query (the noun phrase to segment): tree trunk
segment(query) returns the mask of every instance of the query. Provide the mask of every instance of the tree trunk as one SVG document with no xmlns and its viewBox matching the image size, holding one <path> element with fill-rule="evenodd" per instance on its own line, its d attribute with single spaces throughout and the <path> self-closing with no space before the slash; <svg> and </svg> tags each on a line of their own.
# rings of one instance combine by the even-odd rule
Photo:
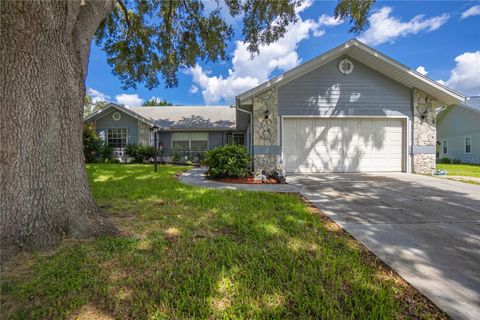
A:
<svg viewBox="0 0 480 320">
<path fill-rule="evenodd" d="M 1 85 L 0 116 L 0 234 L 2 256 L 7 256 L 18 250 L 42 249 L 53 247 L 64 235 L 81 238 L 114 233 L 116 228 L 102 216 L 89 190 L 84 165 L 84 157 L 82 148 L 83 108 L 85 93 L 85 82 L 90 42 L 101 20 L 113 9 L 113 0 L 103 1 L 28 1 L 23 2 L 17 1 L 0 1 L 1 23 L 1 40 L 0 81 Z"/>
</svg>

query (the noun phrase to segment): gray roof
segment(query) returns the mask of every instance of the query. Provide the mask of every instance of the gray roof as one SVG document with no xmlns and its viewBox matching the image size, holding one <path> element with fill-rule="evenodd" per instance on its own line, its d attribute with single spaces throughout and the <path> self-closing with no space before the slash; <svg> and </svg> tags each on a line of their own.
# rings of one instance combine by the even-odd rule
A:
<svg viewBox="0 0 480 320">
<path fill-rule="evenodd" d="M 211 130 L 234 130 L 236 127 L 236 108 L 228 106 L 160 106 L 158 107 L 133 107 L 128 108 L 142 117 L 154 122 L 159 126 L 161 130 L 180 130 L 185 129 L 198 130 L 202 130 L 206 129 Z"/>
</svg>

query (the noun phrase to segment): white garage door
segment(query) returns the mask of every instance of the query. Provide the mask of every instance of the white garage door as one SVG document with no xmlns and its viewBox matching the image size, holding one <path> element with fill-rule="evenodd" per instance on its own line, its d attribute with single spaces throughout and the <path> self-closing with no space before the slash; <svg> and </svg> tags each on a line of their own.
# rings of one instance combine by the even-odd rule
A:
<svg viewBox="0 0 480 320">
<path fill-rule="evenodd" d="M 402 171 L 403 155 L 403 119 L 371 118 L 309 118 L 307 119 L 285 119 L 283 125 L 283 155 L 286 172 L 362 172 L 385 171 Z"/>
</svg>

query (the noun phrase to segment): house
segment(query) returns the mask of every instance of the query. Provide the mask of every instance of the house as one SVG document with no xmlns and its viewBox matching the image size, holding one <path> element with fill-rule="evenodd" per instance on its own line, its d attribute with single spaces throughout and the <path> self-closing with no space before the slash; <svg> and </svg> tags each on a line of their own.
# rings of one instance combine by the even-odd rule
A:
<svg viewBox="0 0 480 320">
<path fill-rule="evenodd" d="M 167 162 L 172 161 L 178 162 L 183 160 L 185 156 L 194 161 L 199 161 L 207 150 L 230 143 L 245 144 L 250 140 L 246 136 L 246 128 L 249 122 L 249 117 L 245 114 L 236 115 L 237 111 L 234 107 L 226 106 L 170 106 L 148 107 L 134 107 L 128 108 L 112 103 L 105 108 L 85 118 L 84 123 L 94 127 L 100 138 L 113 148 L 114 157 L 122 161 L 127 159 L 124 149 L 127 144 L 145 144 L 154 145 L 155 139 L 152 129 L 155 124 L 158 128 L 157 137 L 157 146 L 162 160 Z"/>
<path fill-rule="evenodd" d="M 130 142 L 149 143 L 153 141 L 149 128 L 155 123 L 161 128 L 157 138 L 166 155 L 173 149 L 184 149 L 188 152 L 207 149 L 233 141 L 246 145 L 253 157 L 252 170 L 270 173 L 283 170 L 288 173 L 339 172 L 372 172 L 376 171 L 407 172 L 430 174 L 435 170 L 436 136 L 436 110 L 440 107 L 450 108 L 464 102 L 464 96 L 413 70 L 357 40 L 353 39 L 341 45 L 237 96 L 235 108 L 225 107 L 143 107 L 126 109 L 114 106 L 86 119 L 90 122 L 94 121 L 98 132 L 103 134 L 108 143 L 119 148 Z"/>
<path fill-rule="evenodd" d="M 464 163 L 473 163 L 480 164 L 480 96 L 468 98 L 464 103 L 458 105 L 443 109 L 437 114 L 437 145 L 439 146 L 438 155 L 439 158 L 448 158 L 452 160 L 458 160 Z"/>
<path fill-rule="evenodd" d="M 279 170 L 302 173 L 321 172 L 362 172 L 385 171 L 430 174 L 435 170 L 436 136 L 436 108 L 440 106 L 448 107 L 464 102 L 464 96 L 413 70 L 357 40 L 353 39 L 268 81 L 237 96 L 236 103 L 238 108 L 253 115 L 250 127 L 255 170 L 262 169 L 268 172 Z"/>
</svg>

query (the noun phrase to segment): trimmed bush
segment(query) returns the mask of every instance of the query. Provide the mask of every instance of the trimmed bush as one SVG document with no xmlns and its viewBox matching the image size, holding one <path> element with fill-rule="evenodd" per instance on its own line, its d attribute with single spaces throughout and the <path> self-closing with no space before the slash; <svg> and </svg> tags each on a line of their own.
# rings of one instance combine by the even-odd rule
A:
<svg viewBox="0 0 480 320">
<path fill-rule="evenodd" d="M 443 164 L 451 164 L 451 160 L 449 158 L 445 157 L 441 158 L 438 161 L 438 163 Z"/>
<path fill-rule="evenodd" d="M 207 174 L 215 178 L 234 178 L 247 176 L 248 172 L 248 168 L 250 161 L 250 156 L 246 147 L 240 145 L 230 144 L 222 147 L 218 147 L 207 152 L 203 163 L 208 166 Z"/>
<path fill-rule="evenodd" d="M 85 126 L 83 132 L 83 149 L 86 163 L 94 162 L 100 157 L 102 156 L 102 142 L 101 140 L 95 131 L 91 126 Z"/>
<path fill-rule="evenodd" d="M 106 143 L 102 145 L 100 153 L 100 158 L 101 158 L 103 162 L 111 162 L 114 160 L 112 156 L 113 150 L 111 147 L 109 147 L 107 143 Z"/>
<path fill-rule="evenodd" d="M 145 163 L 155 156 L 155 149 L 153 146 L 141 144 L 128 144 L 125 148 L 125 154 L 129 156 L 130 157 L 134 157 L 136 162 Z"/>
</svg>

